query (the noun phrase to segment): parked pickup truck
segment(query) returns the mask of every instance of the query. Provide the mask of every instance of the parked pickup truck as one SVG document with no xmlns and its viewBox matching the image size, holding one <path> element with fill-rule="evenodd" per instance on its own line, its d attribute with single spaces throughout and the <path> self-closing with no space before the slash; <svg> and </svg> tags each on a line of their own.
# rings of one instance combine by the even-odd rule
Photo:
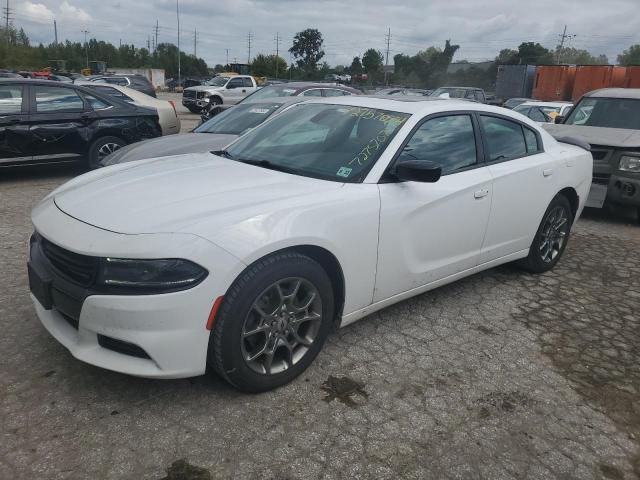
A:
<svg viewBox="0 0 640 480">
<path fill-rule="evenodd" d="M 228 76 L 222 75 L 215 77 L 204 84 L 187 88 L 183 91 L 182 104 L 193 113 L 198 113 L 206 106 L 218 104 L 218 105 L 227 104 L 232 105 L 237 103 L 248 95 L 256 91 L 257 87 L 256 81 L 252 76 L 244 75 L 238 75 Z"/>
<path fill-rule="evenodd" d="M 584 95 L 566 117 L 556 117 L 556 124 L 545 124 L 544 128 L 555 137 L 569 136 L 583 140 L 590 144 L 593 157 L 593 175 L 591 191 L 586 206 L 600 208 L 605 202 L 636 207 L 640 220 L 640 89 L 620 88 L 608 88 L 592 91 Z"/>
</svg>

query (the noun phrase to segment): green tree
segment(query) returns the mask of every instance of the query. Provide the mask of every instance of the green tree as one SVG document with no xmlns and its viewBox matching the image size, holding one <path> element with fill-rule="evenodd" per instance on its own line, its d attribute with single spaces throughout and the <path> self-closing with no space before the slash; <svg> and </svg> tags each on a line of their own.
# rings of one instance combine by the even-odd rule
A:
<svg viewBox="0 0 640 480">
<path fill-rule="evenodd" d="M 292 47 L 289 50 L 293 55 L 299 68 L 304 71 L 307 76 L 312 76 L 316 71 L 320 60 L 324 57 L 325 53 L 322 49 L 323 41 L 323 37 L 319 30 L 315 29 L 308 29 L 299 32 L 295 35 Z"/>
<path fill-rule="evenodd" d="M 381 52 L 370 47 L 364 54 L 362 58 L 362 64 L 369 75 L 374 74 L 382 70 L 383 62 L 383 56 Z"/>
<path fill-rule="evenodd" d="M 501 65 L 515 64 L 519 64 L 520 60 L 519 54 L 518 50 L 510 49 L 502 49 L 498 55 L 495 59 L 496 64 Z"/>
<path fill-rule="evenodd" d="M 269 55 L 259 54 L 252 61 L 251 69 L 253 74 L 257 76 L 276 77 L 281 77 L 285 75 L 287 70 L 287 64 L 285 60 L 279 56 L 273 54 Z"/>
<path fill-rule="evenodd" d="M 562 49 L 558 46 L 555 52 L 556 57 L 562 63 L 582 65 L 588 65 L 609 64 L 606 55 L 595 56 L 586 50 L 569 47 L 563 47 Z"/>
<path fill-rule="evenodd" d="M 554 57 L 552 52 L 539 43 L 529 42 L 523 42 L 518 48 L 519 64 L 537 65 L 544 64 L 550 64 L 554 62 Z"/>
<path fill-rule="evenodd" d="M 635 44 L 624 50 L 622 54 L 618 55 L 617 60 L 619 65 L 625 66 L 640 65 L 640 44 Z"/>
<path fill-rule="evenodd" d="M 360 58 L 356 56 L 353 59 L 349 70 L 352 75 L 357 75 L 362 73 L 363 71 L 363 67 Z"/>
</svg>

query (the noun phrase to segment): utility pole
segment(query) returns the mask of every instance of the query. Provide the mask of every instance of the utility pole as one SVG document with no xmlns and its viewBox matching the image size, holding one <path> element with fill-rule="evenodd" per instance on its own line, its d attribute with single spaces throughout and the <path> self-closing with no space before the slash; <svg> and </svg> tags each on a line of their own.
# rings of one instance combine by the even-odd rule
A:
<svg viewBox="0 0 640 480">
<path fill-rule="evenodd" d="M 276 45 L 276 57 L 274 61 L 275 61 L 275 72 L 276 80 L 278 77 L 278 73 L 279 47 L 281 40 L 279 36 L 279 32 L 277 32 L 275 38 L 274 38 Z"/>
<path fill-rule="evenodd" d="M 82 33 L 84 33 L 85 43 L 86 64 L 86 67 L 89 68 L 89 62 L 88 45 L 87 36 L 90 32 L 86 30 L 83 30 Z"/>
<path fill-rule="evenodd" d="M 180 28 L 179 5 L 179 0 L 176 0 L 177 25 L 178 36 L 177 37 L 178 60 L 178 86 L 181 86 L 181 71 L 180 38 Z"/>
<path fill-rule="evenodd" d="M 12 12 L 13 8 L 12 10 L 9 5 L 9 0 L 6 0 L 6 7 L 3 8 L 3 12 L 5 17 L 5 29 L 6 43 L 7 49 L 8 49 L 10 41 L 10 33 L 9 31 L 10 19 Z"/>
<path fill-rule="evenodd" d="M 197 57 L 197 44 L 198 34 L 197 29 L 194 29 L 194 57 Z"/>
<path fill-rule="evenodd" d="M 230 65 L 229 64 L 229 53 L 230 49 L 228 48 L 224 49 L 226 50 L 226 66 Z"/>
<path fill-rule="evenodd" d="M 247 63 L 250 64 L 251 62 L 251 43 L 254 37 L 253 36 L 251 32 L 249 32 L 247 37 L 248 41 L 248 59 Z"/>
<path fill-rule="evenodd" d="M 158 44 L 158 35 L 159 27 L 158 20 L 156 20 L 156 24 L 154 30 L 155 38 L 154 49 L 154 53 L 157 48 Z"/>
<path fill-rule="evenodd" d="M 150 51 L 151 47 L 150 42 L 151 44 L 151 39 L 149 35 L 148 34 L 147 41 L 147 50 Z"/>
<path fill-rule="evenodd" d="M 391 31 L 389 27 L 388 32 L 385 36 L 387 45 L 386 52 L 384 71 L 384 85 L 388 85 L 387 79 L 388 71 L 387 73 L 387 68 L 389 60 L 390 43 L 391 39 Z"/>
<path fill-rule="evenodd" d="M 54 24 L 54 42 L 56 46 L 58 43 L 57 25 L 55 18 L 53 22 Z"/>
<path fill-rule="evenodd" d="M 563 33 L 559 35 L 561 41 L 560 42 L 557 53 L 557 64 L 559 65 L 561 61 L 561 56 L 565 41 L 573 38 L 577 35 L 569 35 L 565 32 L 567 32 L 567 25 L 565 25 L 564 28 Z"/>
</svg>

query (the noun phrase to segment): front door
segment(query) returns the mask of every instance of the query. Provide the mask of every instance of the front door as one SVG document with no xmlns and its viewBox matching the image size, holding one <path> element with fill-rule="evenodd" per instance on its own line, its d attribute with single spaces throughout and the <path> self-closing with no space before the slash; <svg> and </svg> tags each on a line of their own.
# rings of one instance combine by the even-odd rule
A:
<svg viewBox="0 0 640 480">
<path fill-rule="evenodd" d="M 227 84 L 226 89 L 225 96 L 229 104 L 237 104 L 240 100 L 246 96 L 246 89 L 242 78 L 231 78 Z"/>
<path fill-rule="evenodd" d="M 28 103 L 26 92 L 28 87 L 17 83 L 15 84 L 6 84 L 0 86 L 0 166 L 4 164 L 10 164 L 30 161 L 32 157 L 31 144 L 29 137 L 29 128 L 26 121 L 28 117 L 27 113 Z"/>
<path fill-rule="evenodd" d="M 33 161 L 79 161 L 87 154 L 89 136 L 88 130 L 91 119 L 95 114 L 90 108 L 85 109 L 85 104 L 81 96 L 72 88 L 68 87 L 44 85 L 32 85 L 31 89 L 32 105 L 29 121 L 30 134 L 33 142 Z"/>
<path fill-rule="evenodd" d="M 482 161 L 482 146 L 474 117 L 467 113 L 449 113 L 430 117 L 413 133 L 395 161 L 417 160 L 434 161 L 442 166 L 443 175 L 436 183 L 402 182 L 380 183 L 381 206 L 378 263 L 374 303 L 475 267 L 478 262 L 491 208 L 492 182 L 490 173 Z"/>
</svg>

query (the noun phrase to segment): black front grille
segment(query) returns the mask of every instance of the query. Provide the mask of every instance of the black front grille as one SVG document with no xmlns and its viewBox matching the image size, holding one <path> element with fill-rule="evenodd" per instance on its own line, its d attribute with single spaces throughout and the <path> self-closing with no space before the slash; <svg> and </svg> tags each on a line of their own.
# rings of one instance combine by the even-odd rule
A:
<svg viewBox="0 0 640 480">
<path fill-rule="evenodd" d="M 132 343 L 127 342 L 103 335 L 99 334 L 97 336 L 99 345 L 104 348 L 123 354 L 140 358 L 150 359 L 150 356 L 140 347 Z"/>
<path fill-rule="evenodd" d="M 96 257 L 87 256 L 71 252 L 50 242 L 41 237 L 41 248 L 43 253 L 55 270 L 68 279 L 82 286 L 90 286 L 93 282 L 97 273 L 98 261 Z"/>
<path fill-rule="evenodd" d="M 196 91 L 192 90 L 184 90 L 183 93 L 183 98 L 196 98 Z"/>
<path fill-rule="evenodd" d="M 604 185 L 608 185 L 609 183 L 610 178 L 610 174 L 604 173 L 595 173 L 594 171 L 592 178 L 592 182 L 597 184 Z"/>
<path fill-rule="evenodd" d="M 608 150 L 600 150 L 592 149 L 591 152 L 594 160 L 602 160 L 606 158 L 609 152 Z"/>
</svg>

